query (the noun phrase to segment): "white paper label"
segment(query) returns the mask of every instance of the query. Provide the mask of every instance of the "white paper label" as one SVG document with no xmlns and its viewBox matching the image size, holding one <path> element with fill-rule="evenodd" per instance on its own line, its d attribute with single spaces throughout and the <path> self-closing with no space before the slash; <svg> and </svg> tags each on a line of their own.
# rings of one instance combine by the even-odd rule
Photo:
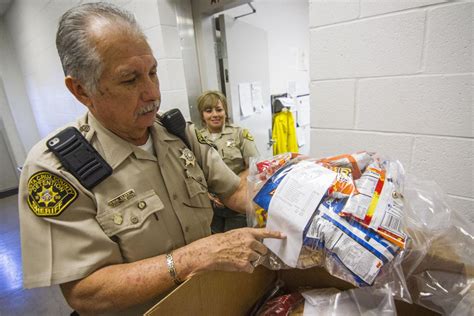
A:
<svg viewBox="0 0 474 316">
<path fill-rule="evenodd" d="M 312 162 L 306 161 L 301 161 L 289 172 L 276 189 L 269 206 L 266 229 L 280 231 L 286 234 L 287 238 L 283 240 L 271 239 L 265 239 L 264 244 L 272 251 L 281 258 L 284 263 L 291 267 L 296 267 L 297 262 L 303 243 L 303 238 L 302 233 L 304 229 L 322 198 L 336 177 L 336 172 L 325 168 Z"/>
</svg>

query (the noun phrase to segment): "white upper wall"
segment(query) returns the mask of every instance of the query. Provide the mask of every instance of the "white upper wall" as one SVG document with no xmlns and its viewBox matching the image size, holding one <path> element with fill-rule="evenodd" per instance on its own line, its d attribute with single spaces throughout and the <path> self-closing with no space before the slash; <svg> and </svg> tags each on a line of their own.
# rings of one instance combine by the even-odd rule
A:
<svg viewBox="0 0 474 316">
<path fill-rule="evenodd" d="M 55 46 L 55 39 L 58 21 L 61 15 L 70 8 L 76 5 L 88 1 L 72 0 L 15 0 L 4 16 L 7 31 L 12 39 L 11 49 L 16 55 L 29 102 L 41 137 L 69 122 L 74 120 L 86 111 L 85 107 L 72 96 L 64 85 L 64 76 Z M 189 110 L 184 75 L 184 71 L 176 22 L 176 14 L 174 0 L 116 0 L 111 2 L 132 12 L 143 29 L 158 61 L 158 70 L 162 95 L 162 111 L 176 107 L 180 108 L 185 117 L 189 118 Z M 24 143 L 26 150 L 31 149 L 32 143 Z M 6 95 L 12 92 L 6 87 Z M 11 108 L 15 115 L 17 108 Z"/>
<path fill-rule="evenodd" d="M 21 72 L 18 59 L 12 45 L 12 41 L 7 31 L 2 17 L 0 17 L 0 113 L 0 117 L 5 127 L 5 137 L 11 151 L 11 157 L 16 166 L 21 166 L 26 158 L 26 153 L 39 139 L 39 133 L 34 119 Z M 7 167 L 2 164 L 2 168 Z"/>
<path fill-rule="evenodd" d="M 309 4 L 307 0 L 254 0 L 252 4 L 257 13 L 240 17 L 239 20 L 267 31 L 268 53 L 269 83 L 270 94 L 280 94 L 289 92 L 290 86 L 296 87 L 296 95 L 309 94 L 309 17 L 308 12 Z M 309 126 L 301 126 L 298 131 L 303 135 L 304 145 L 300 144 L 299 151 L 302 154 L 308 154 L 310 149 L 310 131 Z M 252 12 L 248 5 L 243 5 L 227 11 L 223 12 L 234 17 Z"/>
<path fill-rule="evenodd" d="M 463 212 L 474 222 L 474 172 L 473 91 L 473 20 L 474 2 L 416 1 L 375 1 L 371 0 L 347 1 L 338 0 L 328 1 L 310 0 L 311 139 L 311 156 L 319 157 L 363 150 L 375 151 L 400 160 L 409 174 L 436 181 L 448 195 L 450 206 Z"/>
<path fill-rule="evenodd" d="M 309 70 L 308 66 L 309 54 L 309 31 L 308 0 L 256 0 L 251 3 L 256 8 L 256 13 L 240 18 L 240 20 L 263 29 L 267 31 L 268 39 L 269 56 L 270 94 L 278 94 L 287 92 L 289 81 L 295 81 L 297 85 L 297 94 L 304 94 L 309 93 Z M 250 7 L 244 5 L 237 8 L 227 11 L 232 16 L 249 13 L 251 12 Z"/>
</svg>

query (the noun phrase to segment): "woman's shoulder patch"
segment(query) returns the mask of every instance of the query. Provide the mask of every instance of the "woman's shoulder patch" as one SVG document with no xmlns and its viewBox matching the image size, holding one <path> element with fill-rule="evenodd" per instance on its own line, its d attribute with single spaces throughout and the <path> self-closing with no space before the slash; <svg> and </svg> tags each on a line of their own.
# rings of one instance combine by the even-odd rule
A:
<svg viewBox="0 0 474 316">
<path fill-rule="evenodd" d="M 254 141 L 254 138 L 250 133 L 248 129 L 243 129 L 242 134 L 243 137 L 251 141 Z"/>
<path fill-rule="evenodd" d="M 78 191 L 73 185 L 63 178 L 48 171 L 40 171 L 30 176 L 28 183 L 28 194 L 27 203 L 34 214 L 40 217 L 52 217 L 60 215 L 78 196 Z"/>
<path fill-rule="evenodd" d="M 196 129 L 195 128 L 195 133 L 198 141 L 199 143 L 208 145 L 215 148 L 215 145 L 208 140 L 208 139 L 203 136 L 201 132 Z"/>
</svg>

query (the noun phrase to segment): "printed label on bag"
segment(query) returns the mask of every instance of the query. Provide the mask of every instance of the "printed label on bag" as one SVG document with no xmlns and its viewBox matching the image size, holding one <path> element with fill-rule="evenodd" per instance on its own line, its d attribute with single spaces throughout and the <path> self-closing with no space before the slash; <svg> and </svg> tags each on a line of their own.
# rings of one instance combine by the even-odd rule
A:
<svg viewBox="0 0 474 316">
<path fill-rule="evenodd" d="M 303 239 L 302 232 L 306 226 L 321 200 L 333 182 L 336 176 L 335 172 L 309 161 L 301 161 L 288 173 L 277 188 L 270 202 L 268 214 L 267 229 L 284 232 L 287 236 L 285 240 L 269 239 L 265 239 L 264 244 L 277 255 L 289 266 L 296 267 L 298 257 L 302 247 Z"/>
</svg>

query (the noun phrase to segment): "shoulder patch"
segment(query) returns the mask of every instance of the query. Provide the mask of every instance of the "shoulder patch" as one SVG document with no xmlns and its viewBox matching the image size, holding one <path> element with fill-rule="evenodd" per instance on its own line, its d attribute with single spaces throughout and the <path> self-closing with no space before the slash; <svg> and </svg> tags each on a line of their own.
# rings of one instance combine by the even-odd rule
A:
<svg viewBox="0 0 474 316">
<path fill-rule="evenodd" d="M 242 134 L 243 137 L 251 141 L 254 141 L 254 138 L 250 133 L 248 129 L 243 129 Z"/>
<path fill-rule="evenodd" d="M 196 129 L 195 130 L 196 136 L 199 143 L 204 144 L 205 144 L 214 148 L 216 148 L 215 145 L 205 138 L 201 133 L 201 132 Z"/>
<path fill-rule="evenodd" d="M 42 217 L 51 217 L 60 215 L 78 196 L 78 191 L 67 181 L 61 177 L 46 171 L 40 171 L 31 176 L 28 181 L 28 194 L 27 203 L 35 215 Z"/>
</svg>

